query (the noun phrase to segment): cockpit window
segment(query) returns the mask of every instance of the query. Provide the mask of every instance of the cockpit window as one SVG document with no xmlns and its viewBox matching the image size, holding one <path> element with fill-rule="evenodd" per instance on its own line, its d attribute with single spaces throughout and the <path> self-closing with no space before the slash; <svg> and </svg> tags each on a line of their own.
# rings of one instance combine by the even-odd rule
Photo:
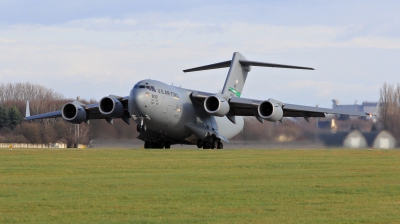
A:
<svg viewBox="0 0 400 224">
<path fill-rule="evenodd" d="M 145 85 L 140 85 L 139 88 L 145 88 Z"/>
<path fill-rule="evenodd" d="M 153 87 L 155 86 L 147 86 L 145 87 L 151 91 L 156 92 L 155 88 Z"/>
</svg>

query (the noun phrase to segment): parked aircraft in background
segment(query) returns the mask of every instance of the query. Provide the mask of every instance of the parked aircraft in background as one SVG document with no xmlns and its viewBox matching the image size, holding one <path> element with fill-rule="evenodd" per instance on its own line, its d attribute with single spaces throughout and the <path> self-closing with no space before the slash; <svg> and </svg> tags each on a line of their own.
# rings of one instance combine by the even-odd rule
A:
<svg viewBox="0 0 400 224">
<path fill-rule="evenodd" d="M 70 123 L 79 124 L 83 122 L 89 123 L 90 119 L 104 119 L 112 125 L 113 119 L 120 118 L 129 125 L 131 117 L 137 124 L 138 138 L 144 141 L 144 148 L 169 148 L 174 144 L 180 144 L 197 145 L 197 147 L 206 149 L 223 148 L 223 141 L 227 142 L 231 138 L 238 134 L 243 129 L 244 123 L 243 116 L 253 116 L 261 122 L 268 121 L 272 122 L 281 121 L 283 117 L 303 117 L 307 120 L 311 117 L 325 117 L 325 114 L 341 114 L 353 116 L 367 116 L 367 113 L 346 111 L 305 106 L 284 103 L 274 99 L 262 100 L 241 98 L 242 91 L 248 74 L 253 66 L 314 70 L 312 68 L 266 63 L 247 60 L 241 53 L 235 52 L 231 60 L 190 69 L 184 70 L 184 72 L 189 72 L 229 67 L 229 71 L 221 93 L 211 93 L 177 87 L 155 80 L 143 80 L 136 83 L 130 92 L 129 96 L 118 96 L 112 95 L 104 97 L 97 103 L 86 105 L 78 101 L 71 102 L 64 105 L 61 110 L 37 115 L 30 116 L 29 103 L 27 103 L 26 121 L 38 119 L 61 117 Z"/>
</svg>

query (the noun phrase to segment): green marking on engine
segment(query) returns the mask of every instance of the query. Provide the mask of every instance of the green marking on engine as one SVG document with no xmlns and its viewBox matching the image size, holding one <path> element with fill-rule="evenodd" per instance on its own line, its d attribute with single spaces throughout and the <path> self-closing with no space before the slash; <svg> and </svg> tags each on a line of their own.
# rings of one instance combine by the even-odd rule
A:
<svg viewBox="0 0 400 224">
<path fill-rule="evenodd" d="M 235 89 L 231 87 L 229 87 L 229 91 L 233 93 L 238 97 L 242 96 L 240 95 L 242 94 Z"/>
</svg>

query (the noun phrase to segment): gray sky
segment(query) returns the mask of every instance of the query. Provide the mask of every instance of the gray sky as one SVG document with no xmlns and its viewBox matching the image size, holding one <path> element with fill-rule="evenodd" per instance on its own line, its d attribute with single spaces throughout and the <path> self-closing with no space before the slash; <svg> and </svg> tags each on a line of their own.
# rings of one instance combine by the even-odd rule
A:
<svg viewBox="0 0 400 224">
<path fill-rule="evenodd" d="M 228 69 L 222 69 L 184 74 L 181 70 L 231 59 L 233 52 L 239 51 L 250 60 L 313 67 L 314 71 L 254 67 L 248 77 L 242 97 L 262 99 L 272 98 L 289 103 L 331 107 L 331 99 L 337 98 L 344 104 L 365 101 L 378 101 L 379 89 L 384 82 L 395 84 L 399 82 L 400 32 L 400 1 L 293 1 L 289 0 L 271 1 L 144 1 L 74 1 L 36 1 L 0 0 L 0 82 L 32 82 L 50 87 L 68 97 L 93 98 L 97 100 L 109 94 L 126 95 L 137 81 L 149 78 L 184 87 L 217 93 L 222 88 Z"/>
</svg>

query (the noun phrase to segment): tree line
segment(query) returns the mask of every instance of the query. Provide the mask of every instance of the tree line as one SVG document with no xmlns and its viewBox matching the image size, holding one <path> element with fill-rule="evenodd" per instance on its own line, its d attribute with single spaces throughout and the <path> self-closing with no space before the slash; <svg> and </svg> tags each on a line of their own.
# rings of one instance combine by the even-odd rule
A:
<svg viewBox="0 0 400 224">
<path fill-rule="evenodd" d="M 23 121 L 26 105 L 26 101 L 29 100 L 31 112 L 33 114 L 45 113 L 51 111 L 60 110 L 65 103 L 73 101 L 73 99 L 69 99 L 51 89 L 41 85 L 29 83 L 10 83 L 6 84 L 0 84 L 0 142 L 39 143 L 48 143 L 63 142 L 69 144 L 73 144 L 77 142 L 84 144 L 88 144 L 91 140 L 100 138 L 105 139 L 109 138 L 116 139 L 136 139 L 137 134 L 136 127 L 134 122 L 129 126 L 119 119 L 114 119 L 114 125 L 111 125 L 104 120 L 90 120 L 90 125 L 83 123 L 79 125 L 72 124 L 63 120 L 62 118 L 55 118 L 31 121 L 27 122 Z M 308 122 L 301 118 L 297 119 L 284 119 L 283 123 L 278 122 L 274 123 L 268 122 L 260 123 L 255 119 L 250 117 L 245 119 L 244 131 L 232 140 L 247 141 L 251 141 L 268 140 L 266 141 L 285 140 L 299 141 L 306 140 L 316 140 L 316 134 L 319 130 L 316 126 L 316 119 L 312 119 Z M 382 124 L 382 128 L 389 131 L 398 139 L 400 139 L 400 85 L 394 86 L 385 83 L 380 90 L 381 100 L 380 115 L 379 119 Z M 337 121 L 344 131 L 354 126 L 364 130 L 361 131 L 369 131 L 371 125 L 363 120 L 356 119 L 351 121 Z M 94 101 L 81 100 L 82 103 L 94 103 Z"/>
<path fill-rule="evenodd" d="M 27 122 L 22 119 L 25 115 L 26 103 L 28 99 L 30 103 L 30 110 L 32 114 L 37 114 L 60 110 L 65 103 L 73 101 L 73 99 L 69 99 L 51 89 L 41 85 L 25 82 L 27 83 L 16 83 L 0 84 L 0 142 L 7 143 L 17 142 L 20 143 L 48 143 L 63 142 L 71 145 L 77 142 L 84 144 L 88 144 L 91 139 L 102 138 L 136 138 L 135 125 L 128 128 L 124 127 L 126 124 L 116 119 L 113 126 L 102 120 L 91 120 L 89 125 L 85 123 L 78 125 L 72 124 L 63 120 L 62 118 L 54 118 L 31 121 Z M 93 103 L 93 101 L 79 100 L 83 103 Z"/>
<path fill-rule="evenodd" d="M 1 129 L 6 128 L 13 129 L 18 125 L 21 123 L 22 119 L 21 113 L 15 105 L 12 105 L 11 108 L 7 108 L 6 106 L 1 106 L 0 104 L 0 127 Z"/>
</svg>

